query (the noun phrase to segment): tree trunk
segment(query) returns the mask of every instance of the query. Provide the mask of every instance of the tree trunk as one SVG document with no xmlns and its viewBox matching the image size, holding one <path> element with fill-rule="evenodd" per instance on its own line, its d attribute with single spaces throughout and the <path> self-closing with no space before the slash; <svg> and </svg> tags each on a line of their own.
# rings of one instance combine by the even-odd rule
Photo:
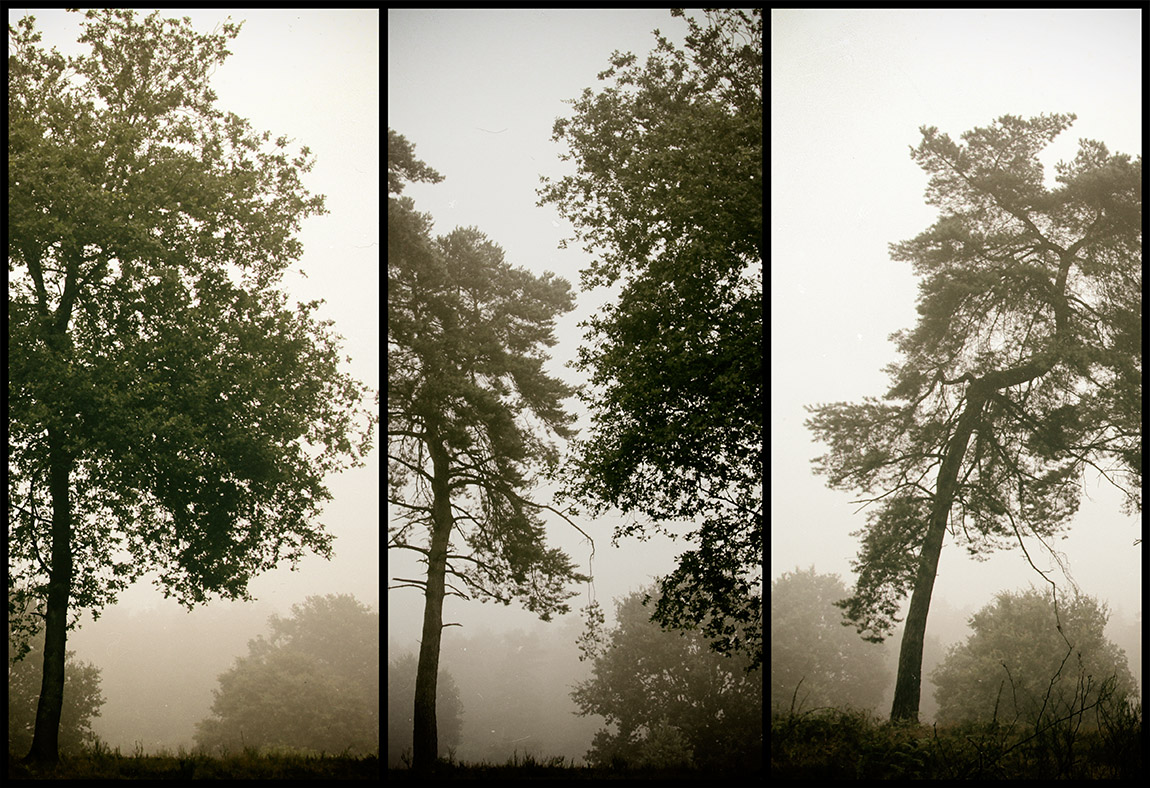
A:
<svg viewBox="0 0 1150 788">
<path fill-rule="evenodd" d="M 952 437 L 938 475 L 935 499 L 930 523 L 919 558 L 919 564 L 902 638 L 891 720 L 917 723 L 920 702 L 922 655 L 928 614 L 947 523 L 957 486 L 958 472 L 971 435 L 978 423 L 988 391 L 978 380 L 968 384 L 966 405 Z"/>
<path fill-rule="evenodd" d="M 1022 384 L 1049 372 L 1053 365 L 1053 354 L 1009 370 L 994 372 L 969 380 L 966 395 L 967 401 L 950 442 L 938 474 L 935 499 L 929 527 L 924 541 L 901 644 L 891 721 L 917 722 L 920 701 L 922 655 L 927 619 L 947 522 L 958 486 L 957 477 L 972 433 L 978 426 L 985 400 L 998 389 Z M 1060 274 L 1059 282 L 1065 282 L 1065 271 Z"/>
<path fill-rule="evenodd" d="M 32 744 L 25 762 L 54 765 L 59 759 L 58 740 L 63 697 L 68 609 L 73 566 L 70 544 L 71 530 L 70 486 L 71 458 L 62 446 L 63 439 L 58 428 L 49 431 L 50 494 L 52 501 L 52 536 L 51 561 L 45 619 L 45 636 L 42 687 L 38 702 L 36 720 Z"/>
<path fill-rule="evenodd" d="M 442 616 L 445 587 L 447 552 L 453 523 L 450 505 L 449 470 L 447 454 L 441 442 L 434 439 L 428 439 L 428 446 L 433 465 L 432 533 L 425 590 L 425 610 L 417 672 L 414 709 L 413 752 L 413 768 L 423 770 L 433 768 L 438 757 L 436 706 L 438 669 L 442 628 Z"/>
</svg>

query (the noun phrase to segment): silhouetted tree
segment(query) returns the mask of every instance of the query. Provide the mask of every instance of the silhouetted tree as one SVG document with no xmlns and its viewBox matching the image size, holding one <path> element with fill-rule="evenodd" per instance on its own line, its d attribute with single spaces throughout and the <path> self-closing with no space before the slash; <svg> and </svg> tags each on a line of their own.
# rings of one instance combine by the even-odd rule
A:
<svg viewBox="0 0 1150 788">
<path fill-rule="evenodd" d="M 561 407 L 572 390 L 545 372 L 543 347 L 554 346 L 554 318 L 574 307 L 568 282 L 549 273 L 539 277 L 505 262 L 502 249 L 475 228 L 458 229 L 433 241 L 427 235 L 431 220 L 415 212 L 411 199 L 388 197 L 388 500 L 404 525 L 389 529 L 388 549 L 411 550 L 426 564 L 426 578 L 397 578 L 401 585 L 424 590 L 425 604 L 414 712 L 413 765 L 420 770 L 433 765 L 438 753 L 435 707 L 444 595 L 450 593 L 508 604 L 516 597 L 544 620 L 567 611 L 568 583 L 586 581 L 563 551 L 547 547 L 541 509 L 557 510 L 528 498 L 537 470 L 555 465 L 558 453 L 547 437 L 571 438 L 573 417 Z M 396 192 L 407 172 L 429 180 L 439 176 L 414 158 L 409 142 L 389 130 L 389 190 Z M 448 582 L 449 576 L 460 581 L 466 591 Z"/>
<path fill-rule="evenodd" d="M 863 491 L 867 502 L 879 504 L 864 530 L 855 593 L 842 603 L 848 617 L 872 640 L 888 635 L 905 594 L 911 592 L 890 718 L 918 720 L 923 641 L 938 563 L 947 529 L 975 555 L 1022 541 L 1025 532 L 1043 541 L 1069 522 L 1078 507 L 1083 469 L 1090 464 L 1118 485 L 1125 471 L 1128 509 L 1140 509 L 1141 459 L 1141 159 L 1110 153 L 1101 142 L 1082 140 L 1074 161 L 1056 165 L 1058 187 L 1048 190 L 1037 154 L 1075 119 L 1073 115 L 1044 115 L 1028 120 L 1005 115 L 992 125 L 964 133 L 962 146 L 932 127 L 922 129 L 923 141 L 911 157 L 930 174 L 926 200 L 941 209 L 940 220 L 913 240 L 891 245 L 894 259 L 910 261 L 921 278 L 916 329 L 892 335 L 905 359 L 886 368 L 894 382 L 885 399 L 817 406 L 807 424 L 831 449 L 814 463 L 832 487 Z"/>
</svg>

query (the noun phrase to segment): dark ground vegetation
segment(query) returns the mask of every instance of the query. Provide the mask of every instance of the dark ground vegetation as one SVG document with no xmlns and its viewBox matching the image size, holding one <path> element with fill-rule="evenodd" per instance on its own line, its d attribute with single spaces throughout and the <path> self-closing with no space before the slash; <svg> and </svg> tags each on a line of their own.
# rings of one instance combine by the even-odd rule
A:
<svg viewBox="0 0 1150 788">
<path fill-rule="evenodd" d="M 133 755 L 123 755 L 118 748 L 111 750 L 98 744 L 78 755 L 62 755 L 56 768 L 38 768 L 20 764 L 19 757 L 10 753 L 6 782 L 45 779 L 94 780 L 120 779 L 129 780 L 193 780 L 275 779 L 306 780 L 378 780 L 382 777 L 378 756 L 357 757 L 325 754 L 263 753 L 251 748 L 218 757 L 180 751 L 176 754 L 164 753 L 148 756 L 139 751 Z"/>
<path fill-rule="evenodd" d="M 648 766 L 644 767 L 633 767 L 621 760 L 609 766 L 579 766 L 567 763 L 563 756 L 545 759 L 537 759 L 530 755 L 515 755 L 504 764 L 480 763 L 457 763 L 452 759 L 441 759 L 433 769 L 423 771 L 406 768 L 388 769 L 388 783 L 412 784 L 463 781 L 489 781 L 493 783 L 528 781 L 544 781 L 548 783 L 567 781 L 604 781 L 613 784 L 627 784 L 633 782 L 648 784 L 673 784 L 683 782 L 703 782 L 725 786 L 763 785 L 762 770 L 724 772 L 709 768 L 671 767 Z"/>
<path fill-rule="evenodd" d="M 1123 705 L 1117 712 L 1090 725 L 1082 714 L 1056 719 L 1043 719 L 1036 725 L 1009 724 L 996 721 L 952 725 L 903 724 L 877 721 L 865 712 L 823 709 L 801 714 L 791 712 L 775 714 L 771 722 L 771 780 L 994 779 L 1112 779 L 1139 783 L 1143 780 L 1141 707 Z"/>
</svg>

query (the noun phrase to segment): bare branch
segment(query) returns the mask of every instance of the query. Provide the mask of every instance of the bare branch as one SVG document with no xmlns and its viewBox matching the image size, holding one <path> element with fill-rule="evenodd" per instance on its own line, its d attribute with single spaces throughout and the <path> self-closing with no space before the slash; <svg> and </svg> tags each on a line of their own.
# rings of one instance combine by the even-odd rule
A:
<svg viewBox="0 0 1150 788">
<path fill-rule="evenodd" d="M 405 549 L 414 551 L 426 556 L 430 555 L 430 550 L 403 543 L 396 543 L 394 544 L 389 544 L 388 549 Z"/>
</svg>

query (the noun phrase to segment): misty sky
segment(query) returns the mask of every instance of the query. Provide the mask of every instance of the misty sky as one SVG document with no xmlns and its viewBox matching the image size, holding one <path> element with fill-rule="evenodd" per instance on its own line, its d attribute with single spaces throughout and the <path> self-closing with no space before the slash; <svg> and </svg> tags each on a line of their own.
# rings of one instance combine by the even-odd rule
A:
<svg viewBox="0 0 1150 788">
<path fill-rule="evenodd" d="M 572 236 L 572 229 L 551 206 L 535 207 L 540 175 L 556 176 L 570 171 L 557 155 L 565 149 L 549 140 L 556 117 L 571 115 L 571 107 L 562 100 L 577 98 L 584 88 L 602 89 L 596 75 L 608 67 L 613 50 L 634 52 L 643 63 L 656 42 L 651 32 L 657 28 L 680 48 L 688 28 L 685 20 L 672 18 L 667 10 L 518 10 L 388 10 L 388 125 L 416 146 L 415 154 L 446 178 L 439 184 L 408 184 L 402 194 L 413 198 L 417 210 L 433 215 L 436 234 L 446 234 L 458 226 L 476 226 L 504 248 L 508 262 L 536 273 L 552 270 L 578 287 L 580 271 L 591 258 L 574 242 L 565 251 L 557 248 L 560 239 Z M 613 519 L 605 517 L 593 522 L 581 517 L 578 524 L 595 540 L 594 575 L 596 596 L 609 616 L 613 614 L 612 598 L 624 596 L 672 570 L 687 545 L 664 538 L 622 541 L 618 549 L 610 547 Z M 462 622 L 467 632 L 533 627 L 537 617 L 516 606 L 483 605 L 447 597 L 443 620 Z M 559 321 L 550 373 L 577 384 L 581 376 L 563 365 L 575 355 L 583 334 L 576 324 L 594 313 L 607 296 L 601 290 L 578 294 L 578 307 Z M 388 635 L 404 648 L 415 648 L 422 620 L 423 596 L 415 589 L 397 589 L 388 592 Z M 587 570 L 589 548 L 580 535 L 558 517 L 550 516 L 548 539 L 567 551 L 582 572 Z M 391 550 L 388 557 L 388 577 L 418 577 L 419 566 L 407 551 Z M 587 603 L 587 588 L 578 588 L 581 595 L 572 599 L 573 611 Z"/>
<path fill-rule="evenodd" d="M 379 361 L 379 15 L 379 10 L 217 10 L 164 9 L 163 18 L 191 17 L 195 30 L 207 34 L 230 15 L 233 21 L 247 20 L 237 38 L 228 44 L 232 54 L 215 73 L 211 83 L 219 97 L 217 106 L 249 119 L 254 129 L 294 137 L 293 150 L 308 144 L 318 160 L 313 171 L 303 176 L 303 183 L 314 193 L 326 194 L 329 214 L 304 220 L 300 236 L 305 255 L 285 276 L 284 288 L 294 300 L 327 299 L 317 316 L 335 320 L 334 330 L 345 337 L 344 352 L 352 358 L 345 368 L 375 391 L 380 388 Z M 367 456 L 367 465 L 327 479 L 334 499 L 325 506 L 323 521 L 336 537 L 332 562 L 312 556 L 304 559 L 295 573 L 284 567 L 256 578 L 250 585 L 262 621 L 270 611 L 288 615 L 291 606 L 312 594 L 352 593 L 362 602 L 379 610 L 379 448 Z M 55 46 L 64 56 L 90 52 L 89 46 L 77 44 L 82 15 L 56 10 L 10 8 L 9 25 L 28 14 L 33 15 L 46 47 Z M 181 611 L 175 600 L 164 600 L 148 575 L 123 595 L 120 607 Z M 85 638 L 108 638 L 117 618 L 111 615 L 70 634 L 69 646 L 84 655 Z M 179 637 L 174 626 L 167 639 Z M 139 9 L 144 17 L 153 9 Z M 117 700 L 109 693 L 108 706 Z"/>
<path fill-rule="evenodd" d="M 890 261 L 887 244 L 912 238 L 934 222 L 937 211 L 923 202 L 927 176 L 910 158 L 908 150 L 921 142 L 920 126 L 936 126 L 954 139 L 1005 114 L 1076 113 L 1077 121 L 1048 148 L 1044 160 L 1051 183 L 1053 162 L 1072 159 L 1081 137 L 1104 141 L 1112 152 L 1141 154 L 1141 12 L 1137 10 L 1041 10 L 920 11 L 778 10 L 771 13 L 772 76 L 771 359 L 771 577 L 799 568 L 839 574 L 848 585 L 856 580 L 848 565 L 860 544 L 850 533 L 864 526 L 867 511 L 858 512 L 851 493 L 831 491 L 810 470 L 809 460 L 825 451 L 804 427 L 805 405 L 881 397 L 889 386 L 882 367 L 899 359 L 887 335 L 915 324 L 917 283 L 908 264 Z M 1131 620 L 1141 609 L 1140 520 L 1120 514 L 1121 495 L 1091 472 L 1087 477 L 1082 505 L 1066 540 L 1054 543 L 1083 592 L 1105 600 Z M 958 608 L 981 608 L 998 591 L 1044 585 L 1017 548 L 976 563 L 947 539 L 933 595 Z M 1031 541 L 1030 551 L 1040 569 L 1054 569 L 1054 561 Z M 1054 578 L 1066 589 L 1066 580 L 1055 568 Z"/>
</svg>

